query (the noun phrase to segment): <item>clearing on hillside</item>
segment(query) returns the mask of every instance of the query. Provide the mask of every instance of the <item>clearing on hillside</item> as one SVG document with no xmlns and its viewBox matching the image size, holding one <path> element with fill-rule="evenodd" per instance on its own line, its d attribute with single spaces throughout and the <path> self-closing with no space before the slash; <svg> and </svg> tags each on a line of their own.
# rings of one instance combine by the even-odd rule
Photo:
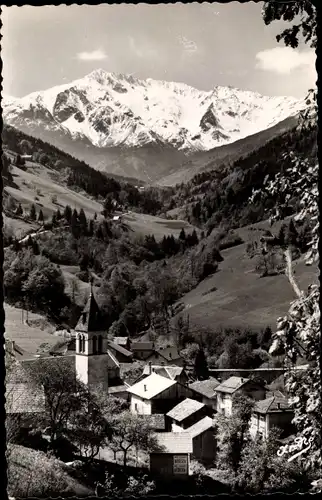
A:
<svg viewBox="0 0 322 500">
<path fill-rule="evenodd" d="M 255 271 L 255 261 L 246 255 L 246 243 L 256 238 L 265 230 L 269 229 L 275 232 L 279 225 L 270 227 L 268 221 L 259 223 L 236 230 L 243 240 L 243 244 L 221 251 L 224 261 L 219 264 L 218 272 L 202 281 L 198 286 L 180 299 L 186 308 L 179 315 L 188 316 L 193 329 L 203 328 L 211 331 L 231 327 L 258 330 L 269 326 L 275 331 L 277 318 L 286 314 L 290 306 L 290 302 L 296 298 L 295 294 L 285 274 L 265 277 L 261 277 Z M 306 289 L 310 284 L 318 281 L 318 272 L 316 266 L 306 266 L 302 257 L 294 262 L 293 266 L 296 279 L 302 289 Z"/>
</svg>

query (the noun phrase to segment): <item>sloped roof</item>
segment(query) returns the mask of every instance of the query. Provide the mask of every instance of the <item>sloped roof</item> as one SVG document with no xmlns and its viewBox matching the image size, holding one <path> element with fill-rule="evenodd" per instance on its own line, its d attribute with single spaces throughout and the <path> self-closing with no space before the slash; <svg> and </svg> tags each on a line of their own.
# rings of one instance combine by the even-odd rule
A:
<svg viewBox="0 0 322 500">
<path fill-rule="evenodd" d="M 112 386 L 108 387 L 108 393 L 111 394 L 115 394 L 120 393 L 127 392 L 128 388 L 128 385 L 122 384 L 124 385 Z"/>
<path fill-rule="evenodd" d="M 6 383 L 6 411 L 8 414 L 25 413 L 39 413 L 45 411 L 45 396 L 44 389 L 41 387 L 27 383 Z"/>
<path fill-rule="evenodd" d="M 190 388 L 202 395 L 210 399 L 212 398 L 216 398 L 216 395 L 215 388 L 219 386 L 221 384 L 220 383 L 217 379 L 213 378 L 208 378 L 210 379 L 200 381 L 196 381 L 190 384 L 189 385 L 189 389 Z"/>
<path fill-rule="evenodd" d="M 181 402 L 177 405 L 171 410 L 167 413 L 167 416 L 179 422 L 180 422 L 205 406 L 204 404 L 195 400 L 188 398 L 185 399 L 185 400 Z"/>
<path fill-rule="evenodd" d="M 189 432 L 192 437 L 193 438 L 212 428 L 213 426 L 213 422 L 211 418 L 207 416 L 206 416 L 185 430 L 184 432 Z"/>
<path fill-rule="evenodd" d="M 274 396 L 283 398 L 284 397 L 286 396 L 279 390 L 271 390 L 266 393 L 266 397 L 267 399 Z"/>
<path fill-rule="evenodd" d="M 170 347 L 157 349 L 156 352 L 158 354 L 164 358 L 169 362 L 173 361 L 171 360 L 176 360 L 181 358 L 177 348 L 173 346 Z M 153 356 L 153 355 L 154 354 L 150 355 Z"/>
<path fill-rule="evenodd" d="M 120 364 L 116 358 L 111 351 L 107 351 L 108 359 L 108 363 L 107 363 L 109 368 L 116 366 L 118 369 L 120 366 Z"/>
<path fill-rule="evenodd" d="M 96 301 L 93 294 L 92 289 L 89 298 L 82 312 L 75 329 L 76 332 L 92 332 L 96 331 L 100 329 L 99 318 L 100 320 L 100 311 Z"/>
<path fill-rule="evenodd" d="M 246 378 L 236 377 L 238 376 L 233 376 L 228 379 L 222 383 L 218 385 L 215 389 L 216 392 L 222 392 L 230 394 L 232 394 L 235 392 L 244 385 L 250 381 L 250 379 Z"/>
<path fill-rule="evenodd" d="M 292 411 L 291 405 L 285 397 L 280 397 L 275 396 L 259 401 L 255 403 L 253 411 L 258 413 L 265 414 L 273 412 L 277 412 Z"/>
<path fill-rule="evenodd" d="M 192 438 L 190 434 L 185 432 L 174 433 L 170 432 L 164 432 L 166 433 L 161 433 L 157 435 L 157 441 L 161 449 L 156 453 L 163 453 L 178 454 L 182 453 L 185 454 L 192 453 L 193 449 L 192 442 Z"/>
<path fill-rule="evenodd" d="M 159 375 L 155 373 L 152 374 L 130 387 L 128 390 L 130 393 L 138 396 L 145 399 L 150 399 L 161 393 L 176 383 L 175 381 L 169 379 Z"/>
<path fill-rule="evenodd" d="M 131 342 L 131 350 L 134 351 L 138 351 L 136 350 L 142 351 L 146 350 L 151 351 L 149 350 L 154 350 L 154 342 L 150 341 L 141 341 L 143 342 L 138 341 L 136 342 Z"/>
<path fill-rule="evenodd" d="M 151 368 L 152 372 L 156 373 L 165 377 L 169 378 L 173 380 L 177 377 L 181 375 L 184 370 L 182 367 L 172 366 L 155 365 L 151 365 Z M 146 364 L 143 371 L 143 375 L 148 375 L 150 372 L 150 366 Z"/>
<path fill-rule="evenodd" d="M 133 353 L 123 347 L 122 346 L 115 343 L 111 341 L 108 341 L 108 346 L 109 348 L 114 350 L 124 355 L 124 356 L 131 357 L 133 356 Z"/>
</svg>

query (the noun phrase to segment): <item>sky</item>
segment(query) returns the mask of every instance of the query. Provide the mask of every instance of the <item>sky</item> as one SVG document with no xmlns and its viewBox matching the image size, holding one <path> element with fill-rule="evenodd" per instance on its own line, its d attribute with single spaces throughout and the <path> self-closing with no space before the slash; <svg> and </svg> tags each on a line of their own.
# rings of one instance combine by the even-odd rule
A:
<svg viewBox="0 0 322 500">
<path fill-rule="evenodd" d="M 264 95 L 286 95 L 300 98 L 306 95 L 308 89 L 316 85 L 315 52 L 303 44 L 297 49 L 288 48 L 276 41 L 276 35 L 290 24 L 279 20 L 266 27 L 261 16 L 262 3 L 247 3 L 231 2 L 227 4 L 205 3 L 158 5 L 85 5 L 2 7 L 2 30 L 3 92 L 8 95 L 19 97 L 81 78 L 95 69 L 101 68 L 109 72 L 131 74 L 138 78 L 147 78 L 183 82 L 202 90 L 210 90 L 217 85 L 230 86 L 258 92 Z"/>
</svg>

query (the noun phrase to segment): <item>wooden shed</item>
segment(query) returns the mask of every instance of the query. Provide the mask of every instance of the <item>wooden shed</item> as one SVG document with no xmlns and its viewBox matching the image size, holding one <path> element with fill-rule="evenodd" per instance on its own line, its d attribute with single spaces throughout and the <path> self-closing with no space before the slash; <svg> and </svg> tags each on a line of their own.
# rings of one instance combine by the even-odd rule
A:
<svg viewBox="0 0 322 500">
<path fill-rule="evenodd" d="M 190 455 L 193 451 L 192 446 L 192 439 L 190 434 L 185 432 L 180 433 L 162 433 L 158 434 L 158 440 L 159 450 L 154 452 L 150 453 L 150 470 L 155 474 L 161 476 L 173 477 L 185 479 L 190 475 Z"/>
</svg>

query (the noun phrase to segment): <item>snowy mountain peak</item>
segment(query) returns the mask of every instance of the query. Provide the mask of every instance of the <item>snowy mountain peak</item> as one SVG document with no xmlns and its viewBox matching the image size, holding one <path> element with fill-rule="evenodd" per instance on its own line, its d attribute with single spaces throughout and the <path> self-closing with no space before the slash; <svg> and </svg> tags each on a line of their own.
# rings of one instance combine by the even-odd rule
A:
<svg viewBox="0 0 322 500">
<path fill-rule="evenodd" d="M 97 69 L 81 79 L 40 92 L 34 92 L 22 98 L 14 98 L 3 96 L 3 107 L 4 119 L 9 123 L 25 130 L 44 131 L 67 136 L 75 140 L 82 140 L 100 148 L 116 146 L 131 147 L 140 147 L 147 144 L 154 144 L 170 146 L 188 153 L 200 150 L 207 150 L 233 142 L 266 129 L 291 116 L 296 115 L 303 106 L 303 102 L 290 97 L 267 97 L 254 92 L 241 90 L 233 87 L 214 86 L 209 92 L 196 89 L 184 83 L 161 81 L 151 79 L 141 80 L 131 75 L 110 73 L 103 69 Z"/>
</svg>

